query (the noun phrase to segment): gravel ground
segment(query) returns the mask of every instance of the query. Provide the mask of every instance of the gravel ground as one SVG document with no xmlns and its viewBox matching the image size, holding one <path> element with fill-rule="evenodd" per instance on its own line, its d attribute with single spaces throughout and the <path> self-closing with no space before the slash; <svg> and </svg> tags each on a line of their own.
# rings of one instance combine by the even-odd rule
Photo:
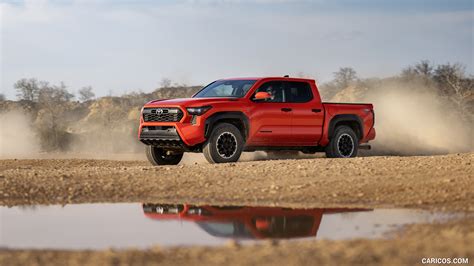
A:
<svg viewBox="0 0 474 266">
<path fill-rule="evenodd" d="M 398 235 L 389 239 L 336 241 L 272 242 L 254 246 L 241 246 L 231 243 L 227 246 L 218 248 L 204 247 L 155 248 L 147 250 L 66 251 L 52 250 L 14 250 L 0 249 L 0 265 L 179 265 L 183 264 L 216 265 L 298 265 L 302 264 L 343 265 L 350 264 L 381 265 L 421 264 L 422 257 L 468 257 L 471 264 L 474 259 L 474 188 L 474 153 L 438 156 L 410 157 L 371 157 L 348 159 L 315 159 L 255 161 L 216 165 L 203 164 L 156 167 L 152 167 L 145 161 L 86 160 L 82 159 L 0 160 L 0 205 L 7 206 L 30 204 L 57 204 L 99 202 L 141 202 L 211 204 L 216 205 L 259 205 L 307 208 L 328 207 L 396 208 L 403 207 L 462 212 L 468 215 L 463 219 L 441 224 L 412 225 Z"/>
<path fill-rule="evenodd" d="M 96 202 L 147 202 L 208 204 L 219 205 L 256 205 L 301 207 L 305 208 L 316 207 L 410 207 L 462 211 L 474 211 L 474 153 L 453 155 L 418 157 L 371 157 L 348 159 L 312 159 L 256 161 L 214 165 L 205 164 L 153 167 L 145 161 L 118 161 L 71 159 L 55 160 L 0 160 L 0 205 L 45 204 L 58 204 Z"/>
</svg>

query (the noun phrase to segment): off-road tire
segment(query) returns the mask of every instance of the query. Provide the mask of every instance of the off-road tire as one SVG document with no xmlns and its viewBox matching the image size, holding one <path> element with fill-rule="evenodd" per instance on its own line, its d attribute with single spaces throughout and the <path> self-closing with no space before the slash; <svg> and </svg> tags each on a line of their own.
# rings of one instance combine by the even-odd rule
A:
<svg viewBox="0 0 474 266">
<path fill-rule="evenodd" d="M 331 139 L 329 144 L 326 148 L 326 158 L 347 158 L 356 157 L 358 152 L 359 141 L 357 136 L 355 132 L 351 128 L 347 126 L 340 126 L 335 129 L 335 133 Z"/>
<path fill-rule="evenodd" d="M 231 124 L 227 123 L 220 123 L 215 126 L 212 130 L 211 134 L 206 142 L 203 147 L 203 153 L 206 159 L 210 163 L 223 163 L 236 162 L 240 158 L 244 145 L 244 141 L 241 133 L 238 128 Z"/>
<path fill-rule="evenodd" d="M 161 148 L 150 145 L 147 145 L 145 149 L 147 158 L 151 164 L 156 166 L 163 165 L 176 165 L 180 162 L 182 158 L 184 153 L 182 152 L 174 152 L 171 154 L 167 154 L 167 151 Z"/>
</svg>

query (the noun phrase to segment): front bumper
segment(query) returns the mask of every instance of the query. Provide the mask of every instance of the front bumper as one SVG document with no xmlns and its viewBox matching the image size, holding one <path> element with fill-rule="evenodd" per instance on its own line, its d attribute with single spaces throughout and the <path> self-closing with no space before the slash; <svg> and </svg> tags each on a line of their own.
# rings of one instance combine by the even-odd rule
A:
<svg viewBox="0 0 474 266">
<path fill-rule="evenodd" d="M 179 122 L 145 122 L 142 115 L 138 132 L 138 136 L 140 141 L 147 145 L 159 146 L 163 147 L 186 148 L 194 147 L 206 141 L 205 132 L 206 124 L 205 126 L 206 116 L 205 115 L 199 116 L 192 116 L 184 112 L 184 115 Z"/>
<path fill-rule="evenodd" d="M 139 137 L 140 141 L 145 144 L 167 148 L 184 148 L 185 146 L 184 142 L 181 139 L 177 132 L 175 127 L 153 126 L 142 126 Z"/>
<path fill-rule="evenodd" d="M 173 140 L 180 140 L 180 138 L 176 130 L 176 128 L 172 127 L 149 126 L 144 126 L 146 127 L 142 127 L 142 130 L 140 135 L 140 139 L 154 139 Z"/>
</svg>

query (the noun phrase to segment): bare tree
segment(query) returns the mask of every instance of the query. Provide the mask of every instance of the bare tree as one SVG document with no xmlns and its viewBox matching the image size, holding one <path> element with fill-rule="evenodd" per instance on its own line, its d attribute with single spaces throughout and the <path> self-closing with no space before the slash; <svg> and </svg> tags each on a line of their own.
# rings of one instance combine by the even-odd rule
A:
<svg viewBox="0 0 474 266">
<path fill-rule="evenodd" d="M 421 75 L 426 77 L 430 77 L 432 76 L 434 67 L 433 66 L 430 62 L 429 60 L 423 60 L 414 65 L 414 71 L 419 75 Z"/>
<path fill-rule="evenodd" d="M 172 83 L 171 79 L 167 78 L 163 78 L 160 82 L 160 88 L 166 88 L 170 87 Z"/>
<path fill-rule="evenodd" d="M 402 70 L 402 77 L 409 79 L 418 78 L 424 79 L 426 81 L 432 78 L 434 73 L 433 74 L 434 67 L 430 61 L 428 60 L 421 60 L 420 62 L 415 64 L 414 66 L 410 66 Z"/>
<path fill-rule="evenodd" d="M 28 79 L 24 78 L 19 80 L 14 84 L 14 87 L 17 91 L 17 97 L 21 100 L 36 101 L 38 98 L 38 94 L 41 87 L 45 85 L 43 82 L 36 80 L 38 79 L 32 78 Z"/>
<path fill-rule="evenodd" d="M 49 85 L 49 83 L 44 83 L 44 85 L 39 89 L 38 94 L 38 102 L 41 104 L 51 104 L 62 103 L 67 102 L 74 98 L 74 95 L 72 93 L 68 92 L 67 88 L 64 83 L 61 82 L 60 85 Z"/>
<path fill-rule="evenodd" d="M 357 80 L 357 74 L 355 70 L 353 68 L 349 67 L 341 67 L 338 72 L 334 72 L 334 81 L 337 87 L 341 89 L 345 88 Z"/>
<path fill-rule="evenodd" d="M 452 64 L 448 63 L 446 64 L 440 65 L 434 70 L 434 74 L 433 78 L 437 84 L 440 92 L 444 95 L 449 97 L 460 109 L 464 113 L 468 107 L 468 103 L 469 99 L 473 96 L 474 90 L 474 80 L 471 78 L 467 78 L 465 74 L 465 67 L 458 63 Z"/>
<path fill-rule="evenodd" d="M 51 85 L 47 82 L 42 82 L 42 86 L 38 92 L 38 102 L 41 108 L 41 110 L 38 115 L 41 119 L 39 124 L 40 134 L 42 140 L 43 148 L 50 149 L 56 149 L 61 148 L 63 136 L 65 133 L 64 128 L 65 126 L 61 119 L 64 119 L 64 113 L 68 108 L 68 104 L 74 97 L 74 95 L 70 93 L 64 83 L 61 82 L 60 85 Z"/>
<path fill-rule="evenodd" d="M 92 99 L 96 96 L 95 95 L 91 86 L 87 86 L 89 87 L 84 87 L 79 90 L 78 92 L 79 96 L 79 100 L 84 102 Z"/>
<path fill-rule="evenodd" d="M 0 93 L 0 101 L 5 101 L 6 99 L 5 95 Z"/>
</svg>

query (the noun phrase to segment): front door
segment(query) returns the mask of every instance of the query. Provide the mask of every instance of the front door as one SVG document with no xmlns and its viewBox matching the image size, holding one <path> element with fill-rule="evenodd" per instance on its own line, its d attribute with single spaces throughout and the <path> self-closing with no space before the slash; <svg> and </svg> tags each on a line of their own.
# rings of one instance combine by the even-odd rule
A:
<svg viewBox="0 0 474 266">
<path fill-rule="evenodd" d="M 252 114 L 251 120 L 252 122 L 249 141 L 247 144 L 251 146 L 290 146 L 294 144 L 291 135 L 292 113 L 286 102 L 286 95 L 284 89 L 284 85 L 282 81 L 271 81 L 264 83 L 255 91 L 254 95 L 258 92 L 268 92 L 272 97 L 268 99 L 259 101 L 253 99 Z"/>
</svg>

